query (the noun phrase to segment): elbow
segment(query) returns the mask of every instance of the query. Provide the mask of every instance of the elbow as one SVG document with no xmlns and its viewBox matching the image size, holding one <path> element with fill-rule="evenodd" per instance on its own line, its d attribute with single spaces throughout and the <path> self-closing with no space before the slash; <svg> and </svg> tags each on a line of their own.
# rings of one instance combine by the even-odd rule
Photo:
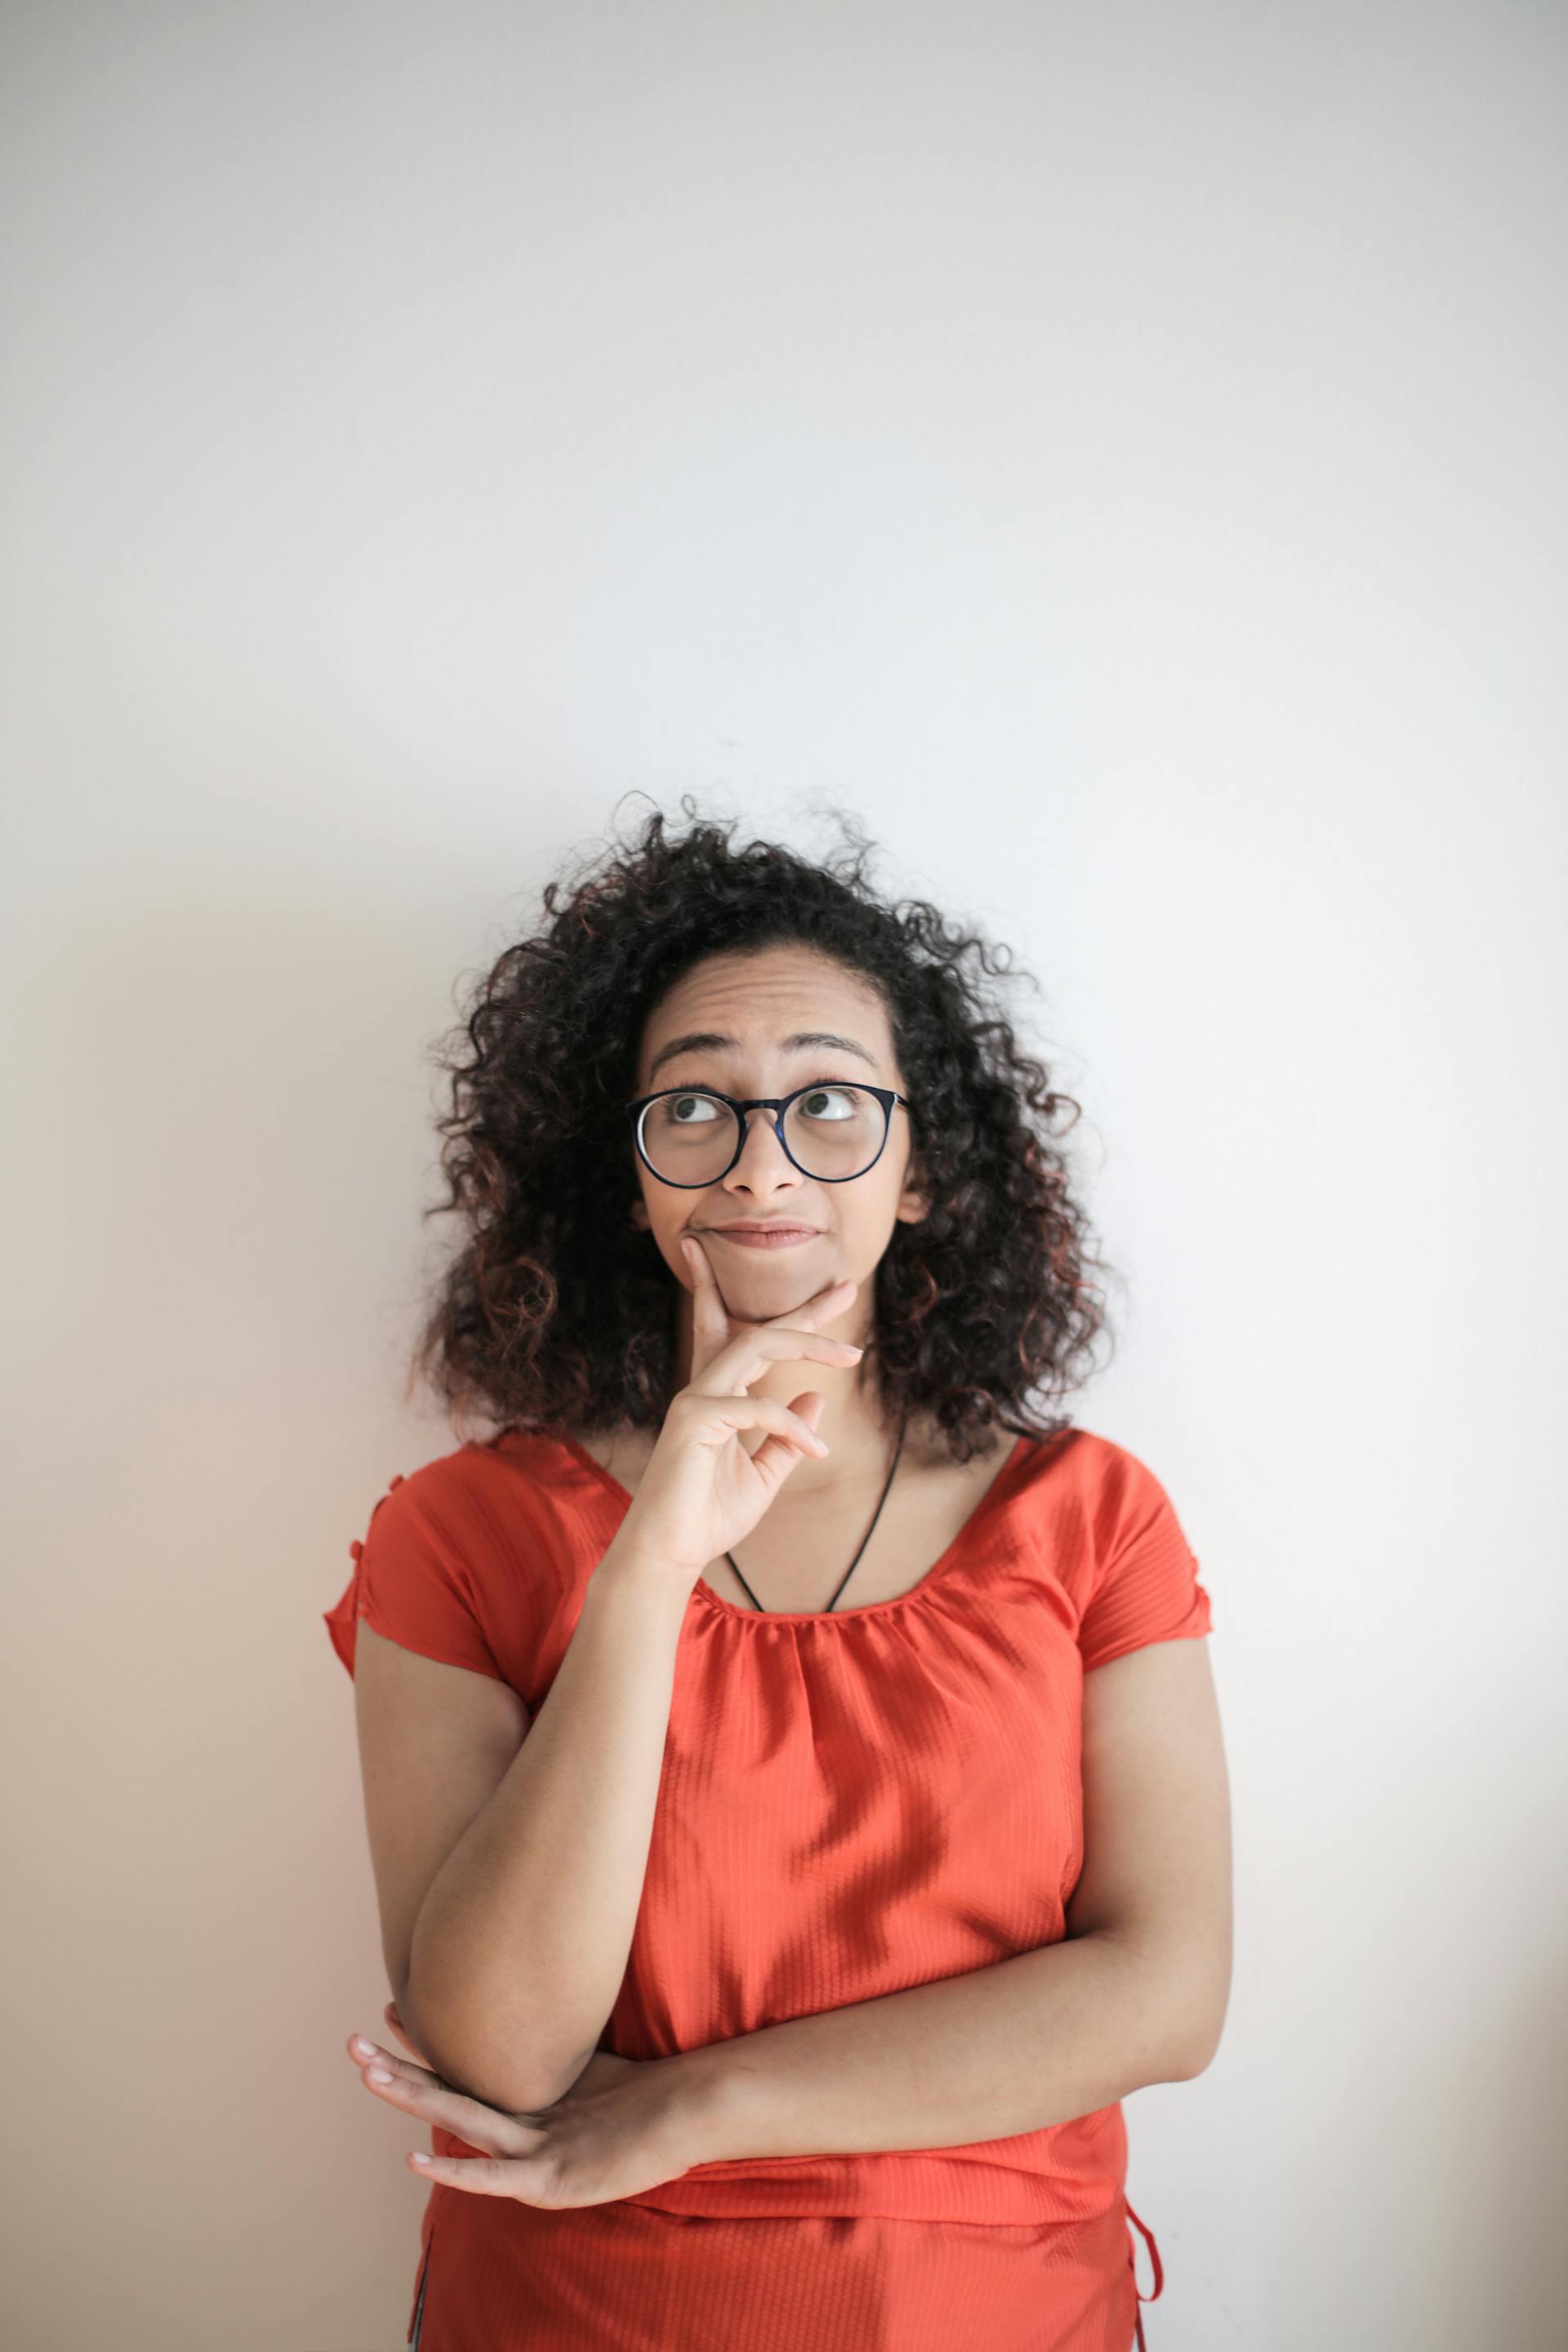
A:
<svg viewBox="0 0 1568 2352">
<path fill-rule="evenodd" d="M 1124 1957 L 1131 1992 L 1133 2029 L 1136 2036 L 1139 2085 L 1190 2080 L 1205 2072 L 1217 2053 L 1228 2000 L 1228 1967 L 1218 1968 L 1208 1951 L 1188 1957 L 1168 1939 L 1107 1927 L 1092 1931 Z"/>
<path fill-rule="evenodd" d="M 1217 2048 L 1216 2044 L 1184 2047 L 1179 2051 L 1164 2079 L 1174 2082 L 1184 2082 L 1192 2080 L 1202 2074 L 1212 2062 Z"/>
<path fill-rule="evenodd" d="M 1217 2018 L 1211 2012 L 1194 2023 L 1189 2022 L 1187 2029 L 1176 2041 L 1175 2054 L 1177 2062 L 1168 2079 L 1181 2081 L 1192 2080 L 1205 2073 L 1217 2053 L 1223 2033 L 1224 2018 L 1223 2011 Z"/>
<path fill-rule="evenodd" d="M 1164 1989 L 1164 2012 L 1168 2026 L 1168 2044 L 1176 2062 L 1168 2079 L 1188 2081 L 1205 2073 L 1218 2053 L 1229 2003 L 1231 1966 L 1228 1932 L 1222 1937 L 1210 1934 L 1195 1943 L 1166 1945 L 1158 1973 Z"/>
<path fill-rule="evenodd" d="M 521 2051 L 496 2032 L 493 2019 L 471 2014 L 466 2007 L 411 1980 L 396 1995 L 396 2005 L 410 2038 L 425 2063 L 445 2087 L 498 2111 L 513 2116 L 541 2112 L 565 2095 L 592 2053 L 584 2053 L 572 2062 L 552 2061 L 549 2053 Z"/>
</svg>

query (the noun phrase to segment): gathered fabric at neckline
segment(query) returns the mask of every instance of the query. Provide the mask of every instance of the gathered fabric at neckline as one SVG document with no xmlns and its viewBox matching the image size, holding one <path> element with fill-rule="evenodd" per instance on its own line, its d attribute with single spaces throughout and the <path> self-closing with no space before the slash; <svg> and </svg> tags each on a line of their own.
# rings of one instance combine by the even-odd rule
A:
<svg viewBox="0 0 1568 2352">
<path fill-rule="evenodd" d="M 806 1624 L 847 1622 L 858 1618 L 879 1617 L 934 1597 L 931 1590 L 955 1566 L 957 1557 L 1009 1483 L 1019 1460 L 1037 1444 L 1027 1433 L 1020 1433 L 1005 1459 L 942 1555 L 907 1592 L 854 1608 L 805 1612 L 752 1610 L 726 1600 L 699 1576 L 692 1595 L 711 1611 L 739 1621 L 762 1624 Z M 608 1490 L 629 1507 L 632 1493 L 570 1433 L 562 1429 L 540 1439 L 562 1447 Z"/>
</svg>

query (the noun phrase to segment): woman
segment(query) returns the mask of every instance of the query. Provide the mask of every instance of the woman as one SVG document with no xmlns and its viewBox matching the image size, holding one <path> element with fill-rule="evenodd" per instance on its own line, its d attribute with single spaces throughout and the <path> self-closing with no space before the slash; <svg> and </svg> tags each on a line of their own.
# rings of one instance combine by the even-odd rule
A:
<svg viewBox="0 0 1568 2352">
<path fill-rule="evenodd" d="M 1070 1388 L 1102 1327 L 1053 1119 L 1065 1108 L 969 968 L 984 951 L 924 904 L 884 905 L 862 876 L 700 824 L 675 840 L 657 812 L 629 854 L 543 895 L 550 923 L 500 958 L 466 1023 L 443 1160 L 465 1230 L 417 1356 L 449 1405 L 500 1424 L 391 1483 L 327 1624 L 354 1682 L 395 2052 L 351 2038 L 365 2085 L 429 2129 L 435 2148 L 408 2339 L 423 2352 L 763 2351 L 1120 2352 L 1142 2338 L 1120 2099 L 1137 2085 L 1196 2074 L 1217 2045 L 1229 1990 L 1230 1887 L 1226 1778 L 1197 1565 L 1162 1486 L 1131 1452 L 1031 1402 Z"/>
</svg>

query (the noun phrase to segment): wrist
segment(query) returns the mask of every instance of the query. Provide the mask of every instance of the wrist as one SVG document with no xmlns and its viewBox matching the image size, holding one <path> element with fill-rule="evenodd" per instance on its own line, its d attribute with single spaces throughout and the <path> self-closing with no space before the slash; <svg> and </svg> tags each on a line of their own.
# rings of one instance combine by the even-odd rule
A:
<svg viewBox="0 0 1568 2352">
<path fill-rule="evenodd" d="M 694 1578 L 683 1576 L 637 1544 L 626 1542 L 617 1534 L 592 1572 L 584 1593 L 597 1610 L 630 1614 L 646 1622 L 651 1629 L 678 1631 L 684 1622 Z"/>
<path fill-rule="evenodd" d="M 749 2153 L 747 2124 L 755 2113 L 755 2081 L 735 2059 L 733 2044 L 721 2042 L 680 2053 L 666 2061 L 675 2089 L 676 2133 L 686 2168 L 742 2157 Z"/>
</svg>

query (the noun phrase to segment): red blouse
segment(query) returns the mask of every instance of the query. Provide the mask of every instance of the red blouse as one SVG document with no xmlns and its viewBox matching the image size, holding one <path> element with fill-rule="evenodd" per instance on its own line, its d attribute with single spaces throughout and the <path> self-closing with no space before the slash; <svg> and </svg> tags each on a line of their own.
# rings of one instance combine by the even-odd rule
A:
<svg viewBox="0 0 1568 2352">
<path fill-rule="evenodd" d="M 680 1634 L 649 1857 L 626 1971 L 599 2046 L 637 2060 L 653 2059 L 973 1969 L 1060 1938 L 1082 1860 L 1081 1676 L 1141 1644 L 1207 1634 L 1211 1604 L 1170 1499 L 1152 1472 L 1123 1446 L 1076 1427 L 1042 1443 L 1022 1435 L 963 1529 L 915 1587 L 894 1600 L 819 1612 L 756 1612 L 695 1584 Z M 1021 2135 L 946 2148 L 712 2161 L 611 2206 L 552 2212 L 433 2185 L 422 2234 L 419 2352 L 595 2347 L 769 2345 L 795 2297 L 794 2343 L 831 2342 L 835 2352 L 1051 2346 L 1053 2352 L 1125 2352 L 1137 2319 L 1122 2112 L 1121 2104 Z M 394 1481 L 375 1505 L 347 1588 L 324 1622 L 351 1675 L 356 1620 L 417 1654 L 508 1681 L 537 1714 L 571 1639 L 586 1582 L 627 1510 L 629 1493 L 569 1436 L 513 1432 L 462 1446 Z M 764 2220 L 795 2249 L 774 2277 L 757 2230 Z M 841 2298 L 848 2278 L 876 2284 L 865 2311 L 851 2319 Z M 674 2227 L 678 2217 L 703 2217 L 700 2240 Z M 437 2151 L 476 2152 L 437 2129 Z M 978 2296 L 992 2333 L 971 2336 Z"/>
</svg>

